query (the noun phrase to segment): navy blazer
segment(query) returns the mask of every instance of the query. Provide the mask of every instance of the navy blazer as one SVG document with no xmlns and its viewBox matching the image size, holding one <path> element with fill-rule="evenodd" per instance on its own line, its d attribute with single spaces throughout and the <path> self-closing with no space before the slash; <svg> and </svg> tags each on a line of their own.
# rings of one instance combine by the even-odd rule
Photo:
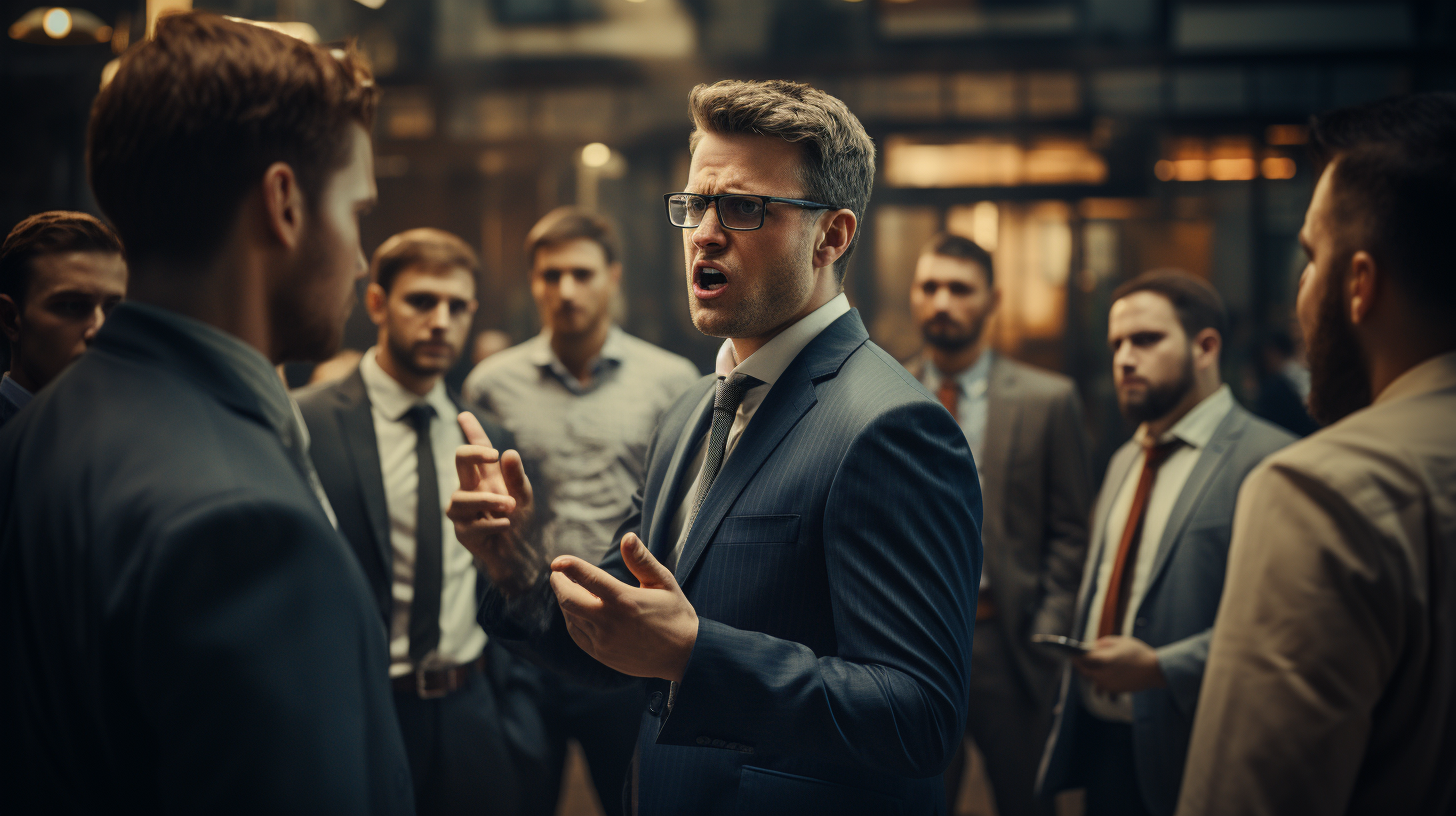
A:
<svg viewBox="0 0 1456 816">
<path fill-rule="evenodd" d="M 0 676 L 0 736 L 10 760 L 0 764 L 0 810 L 92 813 L 412 813 L 411 781 L 388 682 L 386 641 L 363 574 L 262 411 L 260 398 L 233 368 L 173 326 L 122 304 L 106 322 L 88 352 L 0 433 L 0 650 L 7 658 Z"/>
<path fill-rule="evenodd" d="M 1132 635 L 1155 648 L 1168 686 L 1133 694 L 1135 767 L 1145 805 L 1154 816 L 1170 816 L 1175 809 L 1214 622 L 1223 589 L 1236 497 L 1246 475 L 1268 455 L 1292 442 L 1295 437 L 1235 404 L 1214 432 L 1174 504 L 1153 563 L 1147 589 L 1135 613 Z M 1090 763 L 1085 753 L 1098 748 L 1077 741 L 1080 720 L 1088 716 L 1071 666 L 1064 669 L 1056 720 L 1043 762 L 1040 789 L 1046 794 L 1086 784 L 1077 771 Z M 1139 461 L 1140 447 L 1130 440 L 1112 456 L 1093 517 L 1092 538 L 1072 632 L 1075 637 L 1086 627 L 1103 553 L 1108 512 L 1130 469 Z"/>
<path fill-rule="evenodd" d="M 895 360 L 870 341 L 857 311 L 850 311 L 810 342 L 772 387 L 709 491 L 678 563 L 677 578 L 700 618 L 697 643 L 671 706 L 667 705 L 668 683 L 653 679 L 641 728 L 632 795 L 639 814 L 889 813 L 926 814 L 944 811 L 942 774 L 962 740 L 981 557 L 979 483 L 964 435 L 949 414 Z M 645 484 L 634 500 L 635 511 L 618 534 L 637 532 L 660 561 L 674 547 L 668 529 L 693 452 L 709 427 L 715 378 L 709 375 L 687 391 L 664 416 L 649 448 Z M 573 646 L 555 605 L 542 649 L 583 674 L 610 675 Z M 482 609 L 482 621 L 506 630 L 506 605 L 495 598 Z M 614 546 L 601 566 L 622 580 L 636 584 Z"/>
</svg>

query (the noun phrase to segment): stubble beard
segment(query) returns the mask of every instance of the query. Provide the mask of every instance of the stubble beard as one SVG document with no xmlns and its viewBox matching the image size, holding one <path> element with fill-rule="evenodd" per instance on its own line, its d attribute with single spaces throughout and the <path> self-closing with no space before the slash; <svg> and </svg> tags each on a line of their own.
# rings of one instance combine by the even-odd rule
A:
<svg viewBox="0 0 1456 816">
<path fill-rule="evenodd" d="M 1342 274 L 1340 281 L 1330 281 L 1321 297 L 1316 316 L 1316 321 L 1307 338 L 1310 385 L 1308 408 L 1311 416 L 1322 425 L 1328 425 L 1370 405 L 1372 401 L 1369 362 L 1348 319 L 1343 298 L 1344 282 Z M 1348 268 L 1348 262 L 1341 267 Z"/>
<path fill-rule="evenodd" d="M 692 290 L 690 277 L 688 296 L 690 315 L 695 327 L 704 334 L 715 337 L 740 338 L 760 337 L 782 326 L 794 317 L 808 299 L 813 288 L 813 276 L 803 274 L 802 265 L 790 261 L 790 257 L 780 258 L 760 276 L 761 285 L 745 292 L 737 305 L 730 308 L 700 304 Z M 729 276 L 731 287 L 735 278 L 742 284 L 745 278 L 739 270 Z"/>
<path fill-rule="evenodd" d="M 1124 415 L 1128 420 L 1139 424 L 1158 420 L 1173 411 L 1183 400 L 1194 386 L 1195 381 L 1192 348 L 1189 347 L 1179 378 L 1170 383 L 1159 385 L 1149 385 L 1145 396 L 1138 402 L 1127 402 L 1119 392 L 1119 404 Z"/>
<path fill-rule="evenodd" d="M 937 323 L 933 319 L 922 326 L 922 335 L 926 343 L 940 350 L 951 353 L 958 352 L 978 342 L 982 336 L 988 316 L 983 315 L 971 322 L 965 331 L 937 334 L 932 332 L 932 328 L 938 325 L 944 326 L 948 323 L 954 324 L 950 321 L 944 321 Z"/>
<path fill-rule="evenodd" d="M 342 346 L 345 322 L 352 308 L 354 289 L 352 283 L 342 302 L 331 302 L 337 293 L 324 290 L 322 281 L 313 280 L 302 288 L 296 284 L 282 286 L 270 296 L 271 333 L 279 362 L 304 361 L 319 362 L 334 356 Z M 315 232 L 307 238 L 308 248 L 301 253 L 296 274 L 287 277 L 294 282 L 329 266 L 333 261 Z"/>
</svg>

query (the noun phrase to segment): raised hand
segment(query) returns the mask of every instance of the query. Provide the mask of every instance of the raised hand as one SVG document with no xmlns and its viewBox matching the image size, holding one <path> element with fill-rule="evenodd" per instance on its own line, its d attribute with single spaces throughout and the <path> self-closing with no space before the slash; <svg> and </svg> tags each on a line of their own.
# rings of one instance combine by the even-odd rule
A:
<svg viewBox="0 0 1456 816">
<path fill-rule="evenodd" d="M 468 444 L 458 447 L 455 458 L 460 488 L 452 494 L 446 513 L 454 524 L 457 538 L 485 567 L 496 587 L 507 597 L 518 595 L 533 586 L 546 566 L 544 554 L 527 533 L 534 511 L 533 492 L 517 451 L 498 452 L 473 414 L 462 412 L 457 418 Z"/>
<path fill-rule="evenodd" d="M 581 559 L 571 556 L 560 556 L 552 562 L 551 584 L 562 610 L 571 637 L 585 652 L 609 667 L 628 675 L 681 681 L 698 635 L 698 617 L 669 570 L 654 558 L 637 535 L 627 533 L 620 544 L 625 564 L 642 586 L 633 587 Z"/>
</svg>

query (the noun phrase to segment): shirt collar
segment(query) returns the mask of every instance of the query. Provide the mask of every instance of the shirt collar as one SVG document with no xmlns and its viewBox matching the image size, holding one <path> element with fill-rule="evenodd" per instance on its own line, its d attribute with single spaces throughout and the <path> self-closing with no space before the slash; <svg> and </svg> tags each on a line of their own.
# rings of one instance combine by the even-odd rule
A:
<svg viewBox="0 0 1456 816">
<path fill-rule="evenodd" d="M 1219 425 L 1235 405 L 1229 385 L 1224 384 L 1212 394 L 1202 400 L 1167 431 L 1162 436 L 1159 441 L 1166 442 L 1176 437 L 1193 448 L 1202 448 L 1208 445 Z M 1136 435 L 1137 441 L 1142 444 L 1147 437 L 1144 428 L 1140 427 Z"/>
<path fill-rule="evenodd" d="M 551 346 L 551 333 L 549 329 L 545 329 L 536 337 L 532 339 L 527 355 L 531 363 L 539 367 L 548 369 L 574 391 L 582 391 L 580 383 L 561 361 Z M 623 331 L 613 324 L 609 329 L 601 349 L 596 358 L 592 360 L 589 367 L 593 374 L 593 382 L 599 377 L 604 363 L 620 366 L 625 354 Z"/>
<path fill-rule="evenodd" d="M 969 395 L 973 395 L 985 392 L 993 362 L 994 351 L 988 348 L 979 357 L 975 363 L 958 374 L 955 379 L 963 392 Z M 927 355 L 925 359 L 926 367 L 936 387 L 946 378 L 945 374 L 939 370 L 931 358 Z"/>
<path fill-rule="evenodd" d="M 392 421 L 400 421 L 411 408 L 420 403 L 429 404 L 443 420 L 455 417 L 456 409 L 446 392 L 442 379 L 437 381 L 430 391 L 423 396 L 418 395 L 405 388 L 379 365 L 377 358 L 377 347 L 371 347 L 363 356 L 360 363 L 360 371 L 370 403 L 384 416 Z"/>
<path fill-rule="evenodd" d="M 716 371 L 721 377 L 731 373 L 742 373 L 753 377 L 765 384 L 773 385 L 803 349 L 821 332 L 850 310 L 846 294 L 842 292 L 826 303 L 779 333 L 741 363 L 737 361 L 731 338 L 725 340 L 718 353 Z"/>
<path fill-rule="evenodd" d="M 1375 405 L 1419 396 L 1436 391 L 1456 387 L 1456 350 L 1429 359 L 1411 368 L 1392 381 L 1374 400 Z"/>
<path fill-rule="evenodd" d="M 0 379 L 0 396 L 15 405 L 17 410 L 24 407 L 33 397 L 32 393 L 14 381 L 8 371 Z"/>
<path fill-rule="evenodd" d="M 143 313 L 148 319 L 165 324 L 229 363 L 234 371 L 259 398 L 261 409 L 270 425 L 286 439 L 298 438 L 300 429 L 295 419 L 296 409 L 277 370 L 261 352 L 236 337 L 210 325 L 173 311 L 137 301 L 129 301 L 126 305 L 128 309 Z"/>
</svg>

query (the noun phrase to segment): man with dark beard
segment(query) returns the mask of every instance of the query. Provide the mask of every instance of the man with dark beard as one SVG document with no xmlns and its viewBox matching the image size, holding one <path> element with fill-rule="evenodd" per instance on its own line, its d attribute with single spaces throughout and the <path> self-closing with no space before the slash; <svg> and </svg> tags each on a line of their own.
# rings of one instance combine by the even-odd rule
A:
<svg viewBox="0 0 1456 816">
<path fill-rule="evenodd" d="M 918 260 L 910 295 L 911 311 L 925 338 L 927 348 L 905 365 L 937 397 L 962 427 L 976 462 L 986 508 L 983 522 L 984 560 L 976 619 L 967 733 L 981 750 L 999 814 L 1052 813 L 1052 801 L 1035 797 L 1035 775 L 1050 727 L 1059 665 L 1054 655 L 1031 643 L 1032 633 L 1068 635 L 1086 550 L 1091 473 L 1082 407 L 1071 379 L 1016 362 L 992 351 L 985 328 L 999 302 L 991 254 L 962 235 L 940 234 L 927 243 Z M 946 773 L 947 808 L 953 811 L 964 768 L 964 750 Z"/>
<path fill-rule="evenodd" d="M 465 439 L 454 418 L 464 409 L 446 389 L 442 378 L 462 353 L 476 307 L 477 255 L 456 235 L 429 228 L 408 230 L 385 241 L 374 254 L 365 305 L 378 330 L 377 341 L 347 378 L 302 392 L 298 403 L 313 438 L 310 453 L 343 532 L 371 584 L 381 621 L 389 633 L 389 678 L 414 781 L 418 814 L 508 814 L 528 811 L 526 796 L 544 783 L 540 761 L 542 724 L 536 709 L 537 676 L 487 636 L 474 617 L 487 582 L 443 515 L 445 503 L 460 481 L 450 459 Z M 488 417 L 477 418 L 490 435 L 510 447 L 514 439 Z"/>
<path fill-rule="evenodd" d="M 1225 561 L 1238 489 L 1246 475 L 1266 456 L 1294 440 L 1289 433 L 1255 417 L 1238 404 L 1220 378 L 1219 361 L 1226 318 L 1220 297 L 1204 280 L 1179 272 L 1152 272 L 1125 283 L 1114 292 L 1108 332 L 1119 404 L 1125 416 L 1139 424 L 1134 437 L 1113 456 L 1095 507 L 1088 558 L 1077 605 L 1073 632 L 1089 647 L 1064 674 L 1058 717 L 1045 757 L 1040 784 L 1043 794 L 1085 786 L 1087 816 L 1168 816 L 1175 807 L 1212 629 L 1223 588 Z"/>
<path fill-rule="evenodd" d="M 1229 589 L 1216 625 L 1179 814 L 1315 813 L 1319 814 L 1452 813 L 1456 807 L 1456 596 L 1456 281 L 1449 246 L 1449 218 L 1456 209 L 1456 94 L 1412 95 L 1335 112 L 1317 120 L 1312 132 L 1328 161 L 1315 190 L 1299 240 L 1309 258 L 1301 279 L 1296 309 L 1310 349 L 1312 414 L 1330 426 L 1272 457 L 1250 476 L 1241 494 L 1229 560 Z"/>
</svg>

